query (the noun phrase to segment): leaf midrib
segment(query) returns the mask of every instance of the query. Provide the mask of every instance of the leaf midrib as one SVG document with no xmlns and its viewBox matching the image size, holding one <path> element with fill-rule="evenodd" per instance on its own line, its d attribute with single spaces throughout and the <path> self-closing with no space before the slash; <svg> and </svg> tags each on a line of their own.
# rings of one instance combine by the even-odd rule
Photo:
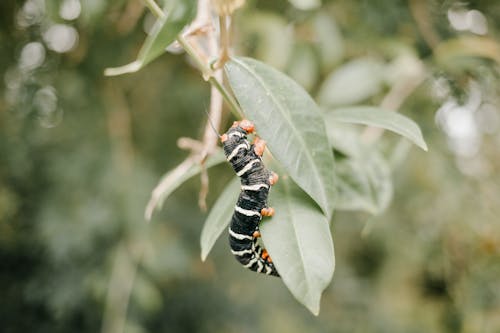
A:
<svg viewBox="0 0 500 333">
<path fill-rule="evenodd" d="M 315 171 L 314 176 L 317 182 L 321 185 L 323 180 L 318 177 L 319 171 L 314 160 L 310 154 L 307 146 L 304 140 L 298 131 L 284 111 L 283 107 L 279 101 L 273 96 L 272 92 L 267 86 L 254 71 L 245 64 L 236 58 L 232 58 L 233 61 L 238 63 L 242 67 L 252 74 L 258 83 L 263 87 L 266 92 L 270 93 L 265 95 L 274 101 L 283 117 L 290 126 L 298 138 L 303 147 L 305 147 L 306 155 L 307 159 L 311 162 Z M 323 189 L 322 194 L 323 203 L 327 206 L 325 208 L 329 210 L 328 204 L 328 199 L 326 193 Z M 327 212 L 327 216 L 330 216 L 331 212 Z"/>
</svg>

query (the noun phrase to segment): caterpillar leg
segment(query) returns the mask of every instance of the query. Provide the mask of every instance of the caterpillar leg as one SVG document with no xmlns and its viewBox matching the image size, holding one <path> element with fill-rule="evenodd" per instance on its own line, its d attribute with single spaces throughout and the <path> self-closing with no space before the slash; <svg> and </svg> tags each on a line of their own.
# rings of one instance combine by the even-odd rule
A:
<svg viewBox="0 0 500 333">
<path fill-rule="evenodd" d="M 240 121 L 234 121 L 232 127 L 233 128 L 238 127 L 238 126 L 248 133 L 249 134 L 253 133 L 255 129 L 255 128 L 254 124 L 250 121 L 246 119 L 244 119 Z"/>
<path fill-rule="evenodd" d="M 271 176 L 270 174 L 269 179 L 270 185 L 272 185 L 276 184 L 279 178 L 278 174 L 274 173 L 276 172 L 271 172 Z"/>
<path fill-rule="evenodd" d="M 261 258 L 268 262 L 268 263 L 272 263 L 272 259 L 271 259 L 267 250 L 265 249 L 263 249 L 261 254 Z"/>
<path fill-rule="evenodd" d="M 257 230 L 253 232 L 252 236 L 255 238 L 260 238 L 261 236 L 261 234 L 259 230 Z"/>
<path fill-rule="evenodd" d="M 268 207 L 261 209 L 261 214 L 263 217 L 266 216 L 273 216 L 275 212 L 274 208 Z"/>
<path fill-rule="evenodd" d="M 266 142 L 259 137 L 256 137 L 253 143 L 254 147 L 254 151 L 256 155 L 261 156 L 262 156 L 265 150 L 266 146 Z"/>
</svg>

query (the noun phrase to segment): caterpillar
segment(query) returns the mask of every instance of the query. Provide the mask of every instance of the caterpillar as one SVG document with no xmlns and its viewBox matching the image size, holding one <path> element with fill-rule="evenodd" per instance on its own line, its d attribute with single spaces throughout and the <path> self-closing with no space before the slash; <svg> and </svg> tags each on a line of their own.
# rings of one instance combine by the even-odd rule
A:
<svg viewBox="0 0 500 333">
<path fill-rule="evenodd" d="M 263 216 L 270 216 L 274 215 L 274 209 L 266 205 L 270 187 L 278 181 L 278 175 L 266 169 L 261 158 L 265 149 L 265 141 L 257 137 L 251 145 L 246 136 L 254 132 L 254 124 L 247 120 L 233 123 L 226 133 L 220 136 L 226 158 L 233 168 L 241 182 L 241 189 L 229 227 L 229 240 L 231 251 L 235 257 L 244 267 L 257 272 L 275 276 L 279 275 L 267 251 L 258 244 L 258 238 L 260 237 L 259 224 Z"/>
</svg>

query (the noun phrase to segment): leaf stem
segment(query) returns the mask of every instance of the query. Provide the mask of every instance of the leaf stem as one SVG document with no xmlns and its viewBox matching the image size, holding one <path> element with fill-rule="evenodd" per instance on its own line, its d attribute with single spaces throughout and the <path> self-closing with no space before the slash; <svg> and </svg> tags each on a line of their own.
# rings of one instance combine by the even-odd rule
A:
<svg viewBox="0 0 500 333">
<path fill-rule="evenodd" d="M 145 4 L 152 13 L 156 18 L 163 18 L 165 17 L 165 13 L 163 11 L 154 0 L 143 0 Z"/>
<path fill-rule="evenodd" d="M 211 76 L 208 81 L 220 92 L 224 99 L 228 104 L 230 106 L 229 109 L 234 116 L 238 119 L 242 118 L 243 117 L 243 113 L 240 108 L 237 102 L 234 98 L 220 82 L 213 76 Z"/>
<path fill-rule="evenodd" d="M 231 112 L 236 118 L 241 118 L 243 114 L 237 102 L 227 90 L 216 78 L 213 71 L 207 63 L 202 58 L 190 44 L 185 37 L 179 34 L 177 38 L 177 41 L 196 64 L 206 82 L 207 81 L 219 91 L 228 105 Z M 145 4 L 152 13 L 154 15 L 158 18 L 164 19 L 165 15 L 163 11 L 154 0 L 143 0 Z"/>
</svg>

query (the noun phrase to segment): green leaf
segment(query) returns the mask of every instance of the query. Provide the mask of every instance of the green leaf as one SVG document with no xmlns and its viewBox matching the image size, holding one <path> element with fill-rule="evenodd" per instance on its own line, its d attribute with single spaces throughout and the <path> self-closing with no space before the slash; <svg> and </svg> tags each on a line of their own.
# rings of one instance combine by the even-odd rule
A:
<svg viewBox="0 0 500 333">
<path fill-rule="evenodd" d="M 153 191 L 152 196 L 146 208 L 145 215 L 146 220 L 150 220 L 154 210 L 157 209 L 161 209 L 164 202 L 172 192 L 189 179 L 195 175 L 201 173 L 201 165 L 192 161 L 185 168 L 181 168 L 182 165 L 178 166 L 177 168 L 166 173 L 161 179 Z M 218 151 L 209 157 L 205 163 L 207 169 L 223 162 L 226 160 L 223 152 L 219 149 Z M 184 163 L 190 162 L 187 159 Z"/>
<path fill-rule="evenodd" d="M 310 10 L 319 8 L 321 5 L 321 0 L 289 0 L 289 1 L 292 5 L 298 9 L 303 10 Z"/>
<path fill-rule="evenodd" d="M 315 103 L 303 88 L 288 77 L 275 69 L 255 60 L 247 58 L 234 58 L 226 64 L 226 70 L 230 84 L 246 116 L 255 123 L 258 134 L 267 141 L 269 148 L 275 157 L 300 187 L 316 201 L 328 218 L 331 216 L 334 207 L 335 187 L 333 174 L 334 166 L 333 155 L 329 145 L 322 114 Z"/>
<path fill-rule="evenodd" d="M 193 0 L 170 0 L 164 8 L 164 13 L 167 13 L 162 17 L 157 19 L 150 33 L 146 39 L 135 61 L 129 64 L 120 67 L 112 68 L 108 68 L 104 71 L 106 76 L 112 76 L 135 72 L 139 70 L 165 52 L 166 47 L 176 40 L 177 37 L 184 27 L 192 21 L 196 15 L 197 1 Z"/>
<path fill-rule="evenodd" d="M 334 272 L 335 262 L 333 243 L 329 228 L 328 221 L 311 199 L 290 178 L 285 176 L 272 188 L 270 205 L 275 209 L 275 214 L 272 218 L 261 223 L 262 239 L 285 284 L 298 301 L 303 304 L 316 316 L 319 312 L 321 293 L 327 287 L 331 280 Z"/>
<path fill-rule="evenodd" d="M 377 107 L 363 106 L 355 106 L 332 110 L 331 114 L 334 120 L 342 122 L 353 123 L 379 127 L 395 132 L 405 137 L 421 148 L 425 151 L 429 150 L 424 140 L 419 126 L 412 120 L 398 113 L 382 109 Z"/>
<path fill-rule="evenodd" d="M 227 227 L 231 219 L 240 190 L 240 180 L 236 177 L 227 186 L 213 206 L 205 222 L 202 230 L 200 239 L 201 251 L 201 257 L 202 261 L 205 261 L 213 246 L 220 235 Z"/>
<path fill-rule="evenodd" d="M 378 93 L 382 88 L 384 78 L 383 73 L 384 64 L 374 59 L 368 58 L 361 58 L 350 61 L 334 71 L 326 78 L 319 90 L 318 97 L 318 101 L 320 105 L 329 106 L 336 106 L 353 104 L 361 102 Z"/>
<path fill-rule="evenodd" d="M 365 151 L 365 154 L 356 157 L 343 159 L 337 162 L 337 175 L 338 197 L 336 209 L 341 210 L 363 210 L 375 215 L 381 213 L 387 208 L 391 201 L 393 196 L 393 188 L 390 167 L 382 155 L 375 151 Z"/>
<path fill-rule="evenodd" d="M 252 52 L 254 56 L 265 63 L 282 70 L 286 67 L 292 52 L 294 42 L 293 32 L 290 28 L 289 22 L 282 15 L 268 11 L 260 11 L 254 10 L 251 15 L 243 15 L 238 18 L 238 27 L 241 28 L 243 35 L 252 36 Z"/>
<path fill-rule="evenodd" d="M 317 47 L 317 52 L 320 56 L 322 65 L 324 69 L 331 70 L 333 66 L 340 62 L 344 55 L 345 49 L 343 38 L 333 16 L 328 14 L 327 11 L 318 11 L 316 15 L 313 18 L 313 23 L 312 25 L 314 33 L 314 40 Z"/>
</svg>

